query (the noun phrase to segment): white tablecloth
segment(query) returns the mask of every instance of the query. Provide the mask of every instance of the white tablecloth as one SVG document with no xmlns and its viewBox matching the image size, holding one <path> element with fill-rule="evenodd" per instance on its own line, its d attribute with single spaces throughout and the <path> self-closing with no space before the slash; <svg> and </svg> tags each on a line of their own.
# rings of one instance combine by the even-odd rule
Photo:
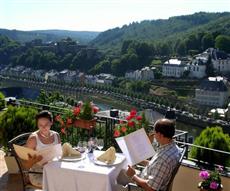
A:
<svg viewBox="0 0 230 191">
<path fill-rule="evenodd" d="M 109 167 L 96 165 L 92 160 L 93 154 L 88 154 L 84 160 L 76 162 L 53 161 L 44 166 L 43 173 L 43 190 L 46 191 L 113 191 L 115 187 L 116 179 L 120 171 L 125 165 L 125 160 L 121 163 L 114 166 Z M 80 168 L 83 164 L 84 168 Z"/>
</svg>

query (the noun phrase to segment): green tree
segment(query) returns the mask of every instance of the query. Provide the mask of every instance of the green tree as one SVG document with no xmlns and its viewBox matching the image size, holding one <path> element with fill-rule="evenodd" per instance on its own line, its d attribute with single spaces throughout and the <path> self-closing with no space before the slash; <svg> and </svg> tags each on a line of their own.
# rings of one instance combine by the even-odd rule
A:
<svg viewBox="0 0 230 191">
<path fill-rule="evenodd" d="M 222 128 L 217 126 L 218 127 L 213 127 L 209 128 L 209 127 L 202 131 L 200 135 L 195 140 L 194 144 L 197 145 L 213 149 L 222 150 L 228 152 L 230 152 L 230 138 L 228 134 L 224 134 Z M 190 156 L 199 160 L 205 161 L 210 163 L 211 164 L 217 164 L 222 165 L 229 166 L 230 162 L 230 156 L 219 153 L 213 151 L 201 149 L 196 147 L 193 147 L 190 153 Z"/>
<path fill-rule="evenodd" d="M 111 63 L 107 57 L 106 59 L 105 59 L 101 61 L 93 67 L 90 71 L 90 72 L 94 74 L 101 73 L 109 73 L 111 70 Z"/>
<path fill-rule="evenodd" d="M 49 102 L 49 98 L 44 89 L 41 89 L 40 92 L 39 97 L 38 95 L 37 101 L 42 104 L 48 104 Z"/>
<path fill-rule="evenodd" d="M 216 37 L 215 42 L 215 47 L 221 49 L 219 50 L 227 51 L 225 52 L 230 53 L 230 36 L 222 35 L 220 35 Z"/>
<path fill-rule="evenodd" d="M 202 46 L 201 44 L 203 50 L 206 50 L 207 48 L 214 47 L 214 38 L 212 34 L 208 33 L 204 35 L 201 41 Z"/>
<path fill-rule="evenodd" d="M 17 107 L 9 106 L 7 110 L 0 114 L 0 127 L 1 125 L 0 132 L 0 144 L 2 144 L 5 146 L 7 146 L 7 142 L 18 135 L 22 133 L 29 132 L 36 130 L 35 116 L 37 112 L 35 109 L 28 108 L 22 107 Z"/>
<path fill-rule="evenodd" d="M 0 94 L 0 110 L 4 109 L 5 107 L 5 98 L 4 100 L 5 97 L 3 93 L 1 91 Z"/>
<path fill-rule="evenodd" d="M 184 41 L 182 41 L 177 45 L 176 50 L 176 51 L 179 55 L 183 56 L 186 55 L 187 50 L 186 45 Z"/>
</svg>

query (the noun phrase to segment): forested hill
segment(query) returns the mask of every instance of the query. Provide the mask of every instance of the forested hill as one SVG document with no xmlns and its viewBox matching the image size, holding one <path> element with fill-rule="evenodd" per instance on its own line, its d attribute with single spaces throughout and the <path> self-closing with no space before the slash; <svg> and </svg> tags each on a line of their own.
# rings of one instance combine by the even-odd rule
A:
<svg viewBox="0 0 230 191">
<path fill-rule="evenodd" d="M 200 12 L 190 15 L 172 17 L 166 20 L 148 20 L 140 22 L 134 22 L 128 25 L 125 25 L 121 28 L 116 28 L 100 33 L 91 43 L 91 44 L 103 49 L 110 48 L 117 48 L 117 50 L 120 50 L 122 43 L 126 40 L 139 40 L 149 42 L 163 42 L 161 41 L 168 42 L 175 44 L 179 40 L 184 39 L 191 34 L 205 32 L 205 33 L 209 32 L 215 36 L 220 35 L 218 34 L 230 35 L 230 12 L 216 13 L 210 13 Z"/>
<path fill-rule="evenodd" d="M 0 29 L 0 34 L 9 37 L 9 38 L 22 43 L 34 40 L 35 39 L 42 39 L 44 43 L 45 42 L 54 41 L 58 41 L 64 38 L 70 37 L 70 38 L 79 42 L 82 44 L 86 44 L 90 41 L 94 39 L 99 33 L 99 32 L 83 31 L 79 31 L 59 30 L 42 30 L 26 31 L 14 30 Z"/>
</svg>

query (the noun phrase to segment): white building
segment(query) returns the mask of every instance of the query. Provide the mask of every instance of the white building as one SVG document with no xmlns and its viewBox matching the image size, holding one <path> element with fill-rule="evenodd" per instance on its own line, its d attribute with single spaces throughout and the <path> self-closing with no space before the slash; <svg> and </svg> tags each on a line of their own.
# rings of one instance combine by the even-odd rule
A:
<svg viewBox="0 0 230 191">
<path fill-rule="evenodd" d="M 224 73 L 230 72 L 230 57 L 223 51 L 217 50 L 219 49 L 210 48 L 206 50 L 208 51 L 206 52 L 209 52 L 211 56 L 212 61 L 214 69 L 219 73 L 223 74 Z"/>
<path fill-rule="evenodd" d="M 45 75 L 47 78 L 47 80 L 57 81 L 58 80 L 58 76 L 60 74 L 55 70 L 50 70 L 48 73 L 47 71 Z"/>
<path fill-rule="evenodd" d="M 185 63 L 180 60 L 176 59 L 171 59 L 167 61 L 163 64 L 162 69 L 162 75 L 166 77 L 173 77 L 178 78 L 182 77 L 183 74 L 186 69 Z"/>
<path fill-rule="evenodd" d="M 230 103 L 229 103 L 227 108 L 226 111 L 226 115 L 227 119 L 229 119 L 230 121 Z"/>
<path fill-rule="evenodd" d="M 85 75 L 85 79 L 86 83 L 93 84 L 95 85 L 98 78 L 96 76 L 90 75 Z"/>
<path fill-rule="evenodd" d="M 206 76 L 206 62 L 208 62 L 204 60 L 199 58 L 195 58 L 197 59 L 194 59 L 191 63 L 187 64 L 187 69 L 189 72 L 189 77 L 194 78 L 202 78 Z"/>
<path fill-rule="evenodd" d="M 154 67 L 150 68 L 149 67 L 145 67 L 140 70 L 138 70 L 127 72 L 126 71 L 125 77 L 130 79 L 137 80 L 150 80 L 154 79 L 154 74 L 153 70 L 155 69 Z"/>
<path fill-rule="evenodd" d="M 34 72 L 33 69 L 29 68 L 25 68 L 21 73 L 21 76 L 26 78 L 31 77 L 31 76 L 33 73 Z"/>
<path fill-rule="evenodd" d="M 95 76 L 98 78 L 97 83 L 102 84 L 100 83 L 105 84 L 112 84 L 112 83 L 115 78 L 116 77 L 110 74 L 102 73 L 98 75 Z"/>
<path fill-rule="evenodd" d="M 209 77 L 209 78 L 203 81 L 200 85 L 195 91 L 195 98 L 196 102 L 202 105 L 206 105 L 213 106 L 222 107 L 226 102 L 228 98 L 228 90 L 226 85 L 222 77 Z"/>
<path fill-rule="evenodd" d="M 196 58 L 201 60 L 205 63 L 206 63 L 210 55 L 211 59 L 211 61 L 213 65 L 213 67 L 217 72 L 221 74 L 225 73 L 230 72 L 230 56 L 228 55 L 223 51 L 218 50 L 218 49 L 213 48 L 209 48 L 202 53 L 197 55 Z"/>
<path fill-rule="evenodd" d="M 141 69 L 141 78 L 144 80 L 150 80 L 154 79 L 154 74 L 153 69 L 156 69 L 153 67 L 154 68 L 145 67 Z"/>
<path fill-rule="evenodd" d="M 60 81 L 61 80 L 62 80 L 66 82 L 70 83 L 74 81 L 76 81 L 76 71 L 73 71 L 66 69 L 60 72 L 58 77 Z"/>
</svg>

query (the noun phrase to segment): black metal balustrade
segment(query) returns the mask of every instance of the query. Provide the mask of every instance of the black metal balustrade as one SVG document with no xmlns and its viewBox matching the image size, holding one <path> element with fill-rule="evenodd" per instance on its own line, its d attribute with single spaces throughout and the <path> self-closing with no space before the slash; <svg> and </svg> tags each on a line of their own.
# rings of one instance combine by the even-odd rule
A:
<svg viewBox="0 0 230 191">
<path fill-rule="evenodd" d="M 104 149 L 105 149 L 112 145 L 119 149 L 113 136 L 113 132 L 114 130 L 115 124 L 119 122 L 121 120 L 118 118 L 96 114 L 95 116 L 96 120 L 96 127 L 91 131 L 86 130 L 88 129 L 74 128 L 70 128 L 66 135 L 61 135 L 62 141 L 64 142 L 68 141 L 69 142 L 73 145 L 77 145 L 78 140 L 87 140 L 91 137 L 97 137 L 104 138 Z M 201 166 L 207 166 L 207 163 L 196 159 L 189 158 L 188 154 L 191 148 L 192 147 L 196 147 L 200 149 L 209 150 L 215 153 L 220 153 L 224 155 L 224 157 L 230 157 L 230 152 L 227 152 L 219 150 L 203 147 L 189 143 L 188 138 L 188 133 L 189 132 L 176 129 L 175 135 L 174 138 L 178 145 L 187 147 L 185 157 L 185 159 L 187 159 L 190 161 L 194 161 Z M 22 100 L 18 100 L 19 106 L 30 107 L 40 110 L 46 109 L 53 113 L 54 115 L 63 114 L 69 109 L 59 107 L 41 104 L 39 103 Z M 229 169 L 229 167 L 225 167 L 225 175 L 230 176 Z M 56 126 L 52 127 L 58 132 L 60 132 L 60 127 Z M 153 129 L 153 125 L 149 125 L 151 126 L 147 129 Z M 29 128 L 28 131 L 30 131 Z"/>
</svg>

